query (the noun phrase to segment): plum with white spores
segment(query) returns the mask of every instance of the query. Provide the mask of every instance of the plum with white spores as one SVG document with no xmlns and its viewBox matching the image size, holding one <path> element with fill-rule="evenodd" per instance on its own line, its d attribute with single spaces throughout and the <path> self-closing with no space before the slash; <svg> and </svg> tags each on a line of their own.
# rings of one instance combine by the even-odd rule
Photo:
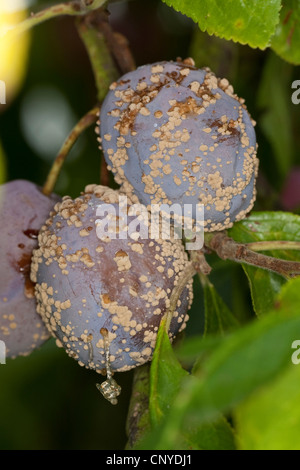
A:
<svg viewBox="0 0 300 470">
<path fill-rule="evenodd" d="M 188 259 L 180 240 L 140 238 L 136 232 L 135 237 L 114 238 L 107 235 L 100 237 L 97 228 L 97 208 L 108 204 L 116 209 L 116 219 L 119 219 L 119 192 L 102 186 L 89 185 L 79 197 L 74 200 L 65 196 L 62 201 L 55 206 L 55 213 L 47 221 L 40 231 L 38 238 L 39 248 L 34 251 L 31 270 L 31 279 L 36 285 L 37 310 L 49 331 L 57 340 L 57 344 L 65 348 L 66 352 L 83 366 L 95 370 L 100 373 L 106 373 L 109 364 L 109 372 L 126 371 L 150 360 L 155 346 L 157 333 L 161 319 L 169 305 L 171 293 L 187 263 Z M 169 330 L 169 335 L 172 340 L 177 333 L 185 328 L 192 297 L 191 280 L 181 293 Z"/>
<path fill-rule="evenodd" d="M 49 338 L 49 334 L 40 317 L 36 312 L 36 304 L 34 294 L 34 286 L 30 280 L 30 264 L 33 249 L 37 247 L 37 238 L 38 232 L 59 198 L 54 195 L 48 197 L 42 193 L 41 188 L 26 180 L 15 180 L 2 185 L 0 189 L 0 234 L 1 238 L 0 251 L 1 264 L 0 273 L 0 339 L 6 344 L 6 357 L 13 358 L 20 355 L 26 355 L 41 345 Z"/>
<path fill-rule="evenodd" d="M 242 99 L 238 98 L 226 79 L 219 79 L 208 69 L 196 69 L 192 59 L 181 62 L 163 62 L 142 66 L 126 74 L 111 86 L 100 113 L 100 137 L 104 156 L 123 192 L 135 195 L 142 204 L 192 204 L 195 217 L 197 205 L 204 205 L 204 231 L 222 230 L 231 227 L 234 222 L 245 217 L 252 207 L 256 198 L 255 183 L 258 166 L 254 125 Z"/>
</svg>

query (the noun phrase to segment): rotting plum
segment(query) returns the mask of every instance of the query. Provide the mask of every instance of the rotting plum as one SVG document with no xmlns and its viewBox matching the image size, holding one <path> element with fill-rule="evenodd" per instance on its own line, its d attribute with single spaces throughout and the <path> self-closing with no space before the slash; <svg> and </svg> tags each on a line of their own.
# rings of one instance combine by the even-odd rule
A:
<svg viewBox="0 0 300 470">
<path fill-rule="evenodd" d="M 187 263 L 188 259 L 181 240 L 142 238 L 140 228 L 127 237 L 120 237 L 135 219 L 129 214 L 127 224 L 120 223 L 115 232 L 117 238 L 113 238 L 113 232 L 99 233 L 98 207 L 107 207 L 114 208 L 115 213 L 110 214 L 111 222 L 121 219 L 119 192 L 103 186 L 89 185 L 81 195 L 74 200 L 67 196 L 55 206 L 55 213 L 41 229 L 38 237 L 39 248 L 34 251 L 31 268 L 31 279 L 36 285 L 37 309 L 52 335 L 57 338 L 57 345 L 65 348 L 66 352 L 83 366 L 104 374 L 106 367 L 104 337 L 100 331 L 106 331 L 109 345 L 109 362 L 112 371 L 125 371 L 142 364 L 151 359 L 161 318 L 169 304 L 169 297 Z M 180 331 L 184 329 L 188 318 L 187 312 L 192 300 L 192 281 L 190 281 L 181 294 L 170 327 L 169 333 L 171 340 Z M 141 217 L 139 228 L 144 223 Z"/>
<path fill-rule="evenodd" d="M 36 312 L 36 303 L 34 293 L 34 287 L 30 280 L 30 266 L 32 251 L 37 245 L 37 238 L 38 232 L 59 198 L 54 195 L 47 197 L 37 185 L 25 180 L 16 180 L 3 184 L 0 188 L 0 234 L 1 238 L 0 251 L 1 264 L 0 273 L 0 339 L 4 341 L 6 348 L 6 357 L 13 357 L 28 354 L 43 343 L 49 336 L 48 332 L 40 317 Z"/>
<path fill-rule="evenodd" d="M 102 106 L 100 114 L 100 140 L 106 161 L 122 191 L 135 194 L 142 204 L 192 204 L 195 219 L 197 204 L 204 204 L 204 231 L 223 230 L 244 217 L 251 209 L 256 198 L 255 182 L 258 166 L 254 125 L 242 99 L 237 97 L 227 79 L 219 79 L 208 69 L 197 69 L 192 59 L 187 59 L 182 62 L 160 62 L 142 66 L 126 74 L 112 84 Z"/>
</svg>

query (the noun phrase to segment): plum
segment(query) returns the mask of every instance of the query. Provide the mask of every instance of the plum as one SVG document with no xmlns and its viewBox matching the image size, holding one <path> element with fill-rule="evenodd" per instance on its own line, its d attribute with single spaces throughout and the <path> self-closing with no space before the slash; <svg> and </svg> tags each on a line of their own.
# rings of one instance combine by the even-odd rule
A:
<svg viewBox="0 0 300 470">
<path fill-rule="evenodd" d="M 40 188 L 31 182 L 24 180 L 15 180 L 4 184 L 0 188 L 0 234 L 1 238 L 0 253 L 1 262 L 0 273 L 0 339 L 6 344 L 6 357 L 15 357 L 19 355 L 27 355 L 49 338 L 48 332 L 40 317 L 36 312 L 36 303 L 34 293 L 34 287 L 30 279 L 30 266 L 32 251 L 37 245 L 37 238 L 38 232 L 59 198 L 54 195 L 48 197 L 42 193 Z"/>
<path fill-rule="evenodd" d="M 107 367 L 105 341 L 109 346 L 109 360 L 111 372 L 125 371 L 142 364 L 151 359 L 161 318 L 169 305 L 171 293 L 188 261 L 187 256 L 180 239 L 147 238 L 142 230 L 147 222 L 144 216 L 130 216 L 131 203 L 121 210 L 119 192 L 102 186 L 89 185 L 81 195 L 74 200 L 67 196 L 55 206 L 55 212 L 41 229 L 38 238 L 39 248 L 34 251 L 31 268 L 31 279 L 36 285 L 37 310 L 50 332 L 57 340 L 57 345 L 65 348 L 66 352 L 83 366 L 104 374 Z M 181 294 L 170 327 L 169 334 L 171 339 L 185 327 L 192 298 L 192 282 L 190 281 Z M 98 230 L 107 218 L 97 218 L 100 209 L 109 211 L 107 229 Z M 129 232 L 129 226 L 135 222 L 136 230 Z M 125 212 L 129 218 L 123 223 Z M 116 228 L 113 232 L 113 220 Z"/>
<path fill-rule="evenodd" d="M 256 196 L 255 183 L 258 167 L 256 139 L 253 122 L 242 100 L 235 95 L 227 79 L 219 79 L 207 68 L 197 70 L 191 58 L 181 62 L 160 62 L 142 66 L 126 74 L 112 84 L 102 106 L 100 114 L 100 140 L 105 158 L 123 192 L 135 194 L 140 202 L 148 206 L 152 204 L 192 204 L 194 219 L 198 205 L 204 205 L 204 231 L 223 230 L 244 217 L 251 210 Z"/>
</svg>

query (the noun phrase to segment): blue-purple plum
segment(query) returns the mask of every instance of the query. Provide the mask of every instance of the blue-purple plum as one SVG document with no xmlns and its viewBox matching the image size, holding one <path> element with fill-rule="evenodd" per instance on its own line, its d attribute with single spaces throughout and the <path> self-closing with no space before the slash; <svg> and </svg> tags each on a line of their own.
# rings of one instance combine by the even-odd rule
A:
<svg viewBox="0 0 300 470">
<path fill-rule="evenodd" d="M 55 213 L 41 229 L 38 238 L 39 248 L 34 251 L 31 270 L 31 279 L 36 285 L 37 309 L 49 331 L 57 340 L 57 345 L 65 348 L 66 352 L 83 366 L 104 374 L 106 367 L 104 338 L 100 330 L 107 330 L 109 346 L 109 362 L 112 371 L 125 371 L 149 361 L 152 355 L 160 321 L 168 306 L 171 293 L 188 261 L 186 253 L 180 240 L 142 238 L 142 232 L 139 228 L 133 231 L 122 229 L 139 220 L 129 213 L 128 222 L 120 223 L 121 215 L 119 203 L 119 192 L 102 186 L 89 185 L 81 195 L 74 200 L 67 196 L 55 206 Z M 169 332 L 171 339 L 185 327 L 192 298 L 192 285 L 190 281 L 180 296 L 171 324 Z M 108 205 L 114 212 L 109 214 L 110 225 L 104 231 L 100 232 L 99 208 L 105 209 Z M 116 230 L 112 230 L 114 220 L 116 224 Z M 144 225 L 142 219 L 138 224 Z"/>
<path fill-rule="evenodd" d="M 6 344 L 6 357 L 15 357 L 19 355 L 27 355 L 49 338 L 49 334 L 40 317 L 36 312 L 36 304 L 34 294 L 34 287 L 30 280 L 30 264 L 33 249 L 37 247 L 37 238 L 38 232 L 59 198 L 54 195 L 50 197 L 45 196 L 39 187 L 29 181 L 21 180 L 15 180 L 2 185 L 0 189 L 0 257 L 1 261 L 0 270 L 0 339 Z"/>
<path fill-rule="evenodd" d="M 193 208 L 193 217 L 196 218 L 196 209 L 198 204 L 204 205 L 204 231 L 222 230 L 231 226 L 236 221 L 245 217 L 252 207 L 256 198 L 255 182 L 257 174 L 258 162 L 256 155 L 256 139 L 253 122 L 242 99 L 237 97 L 227 79 L 219 79 L 208 69 L 197 69 L 191 58 L 181 62 L 160 62 L 142 66 L 126 74 L 112 84 L 102 106 L 100 116 L 100 140 L 106 161 L 122 191 L 136 195 L 140 202 L 148 206 L 152 204 L 190 204 Z"/>
</svg>

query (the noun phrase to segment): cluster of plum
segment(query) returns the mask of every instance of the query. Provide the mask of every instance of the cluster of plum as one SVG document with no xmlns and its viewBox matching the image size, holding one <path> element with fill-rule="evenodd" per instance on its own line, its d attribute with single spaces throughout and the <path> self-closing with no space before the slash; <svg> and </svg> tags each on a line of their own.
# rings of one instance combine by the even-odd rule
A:
<svg viewBox="0 0 300 470">
<path fill-rule="evenodd" d="M 21 180 L 9 182 L 2 186 L 0 196 L 1 249 L 0 290 L 0 339 L 5 342 L 8 358 L 28 354 L 52 335 L 61 346 L 82 365 L 100 372 L 126 371 L 151 359 L 160 322 L 170 303 L 170 297 L 189 259 L 181 239 L 143 238 L 140 230 L 130 237 L 122 237 L 119 233 L 98 237 L 96 223 L 97 208 L 110 205 L 116 208 L 116 219 L 119 219 L 118 208 L 119 195 L 126 195 L 130 205 L 139 202 L 149 210 L 152 204 L 204 205 L 204 231 L 224 230 L 251 211 L 255 198 L 255 182 L 258 165 L 254 125 L 242 100 L 237 97 L 226 79 L 218 79 L 209 69 L 196 69 L 191 58 L 184 61 L 158 63 L 142 66 L 113 83 L 101 109 L 97 131 L 105 159 L 121 189 L 115 190 L 102 186 L 90 185 L 74 201 L 70 197 L 46 196 L 35 184 Z M 191 281 L 182 292 L 171 322 L 169 333 L 171 339 L 185 327 L 192 298 Z"/>
</svg>

